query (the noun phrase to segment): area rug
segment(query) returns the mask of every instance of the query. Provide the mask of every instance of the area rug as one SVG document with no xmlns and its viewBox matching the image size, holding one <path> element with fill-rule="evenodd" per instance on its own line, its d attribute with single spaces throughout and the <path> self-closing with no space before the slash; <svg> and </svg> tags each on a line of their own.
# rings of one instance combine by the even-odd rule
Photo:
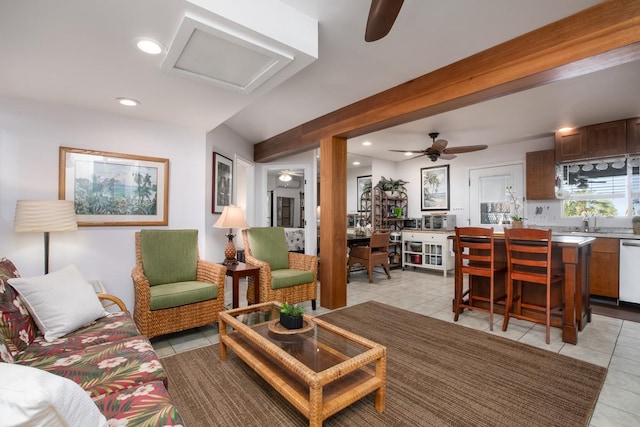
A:
<svg viewBox="0 0 640 427">
<path fill-rule="evenodd" d="M 386 410 L 381 415 L 375 411 L 372 394 L 326 420 L 324 426 L 587 426 L 606 375 L 604 368 L 506 339 L 375 302 L 367 302 L 319 316 L 323 319 L 388 347 Z M 169 377 L 169 392 L 188 426 L 306 426 L 309 422 L 241 360 L 230 351 L 227 362 L 220 361 L 218 344 L 161 359 Z"/>
</svg>

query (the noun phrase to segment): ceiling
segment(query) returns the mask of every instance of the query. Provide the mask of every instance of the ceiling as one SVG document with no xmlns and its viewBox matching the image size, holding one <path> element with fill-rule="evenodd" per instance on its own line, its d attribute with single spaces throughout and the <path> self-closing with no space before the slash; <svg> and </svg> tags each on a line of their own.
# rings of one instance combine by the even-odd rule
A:
<svg viewBox="0 0 640 427">
<path fill-rule="evenodd" d="M 170 47 L 185 14 L 194 10 L 194 4 L 183 0 L 61 0 L 53 3 L 39 0 L 4 0 L 0 1 L 0 96 L 26 98 L 102 111 L 210 131 L 224 123 L 253 144 L 339 108 L 439 68 L 598 3 L 594 0 L 538 0 L 534 1 L 492 0 L 406 0 L 390 34 L 378 42 L 366 43 L 363 36 L 370 0 L 281 0 L 281 7 L 290 7 L 318 21 L 318 57 L 276 86 L 243 94 L 162 70 L 163 55 L 153 57 L 138 52 L 132 41 L 135 37 L 150 36 Z M 349 152 L 395 160 L 404 160 L 403 154 L 390 154 L 387 149 L 425 149 L 431 142 L 426 133 L 436 131 L 453 146 L 481 144 L 496 145 L 550 136 L 556 128 L 566 125 L 582 125 L 640 115 L 640 63 L 631 64 L 526 91 L 350 140 Z M 258 10 L 245 4 L 275 0 L 245 0 L 241 5 L 235 0 L 193 0 L 197 3 Z M 127 108 L 116 104 L 115 97 L 129 96 L 142 101 L 139 107 Z M 258 14 L 261 19 L 277 25 L 279 16 Z M 366 149 L 360 143 L 368 139 L 374 144 Z"/>
</svg>

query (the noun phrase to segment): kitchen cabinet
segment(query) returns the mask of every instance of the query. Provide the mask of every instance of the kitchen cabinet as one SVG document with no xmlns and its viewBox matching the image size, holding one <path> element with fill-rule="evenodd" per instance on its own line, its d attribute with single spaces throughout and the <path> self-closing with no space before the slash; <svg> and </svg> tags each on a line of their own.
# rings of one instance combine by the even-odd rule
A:
<svg viewBox="0 0 640 427">
<path fill-rule="evenodd" d="M 555 162 L 561 162 L 622 155 L 627 152 L 627 120 L 619 120 L 617 121 L 607 122 L 574 129 L 568 131 L 556 132 L 555 137 Z"/>
<path fill-rule="evenodd" d="M 454 269 L 454 259 L 450 245 L 452 241 L 449 237 L 455 234 L 452 232 L 402 231 L 402 268 L 411 267 L 415 267 L 442 271 L 445 278 L 449 270 Z"/>
<path fill-rule="evenodd" d="M 526 198 L 529 200 L 546 200 L 555 199 L 555 150 L 551 149 L 526 153 Z"/>
<path fill-rule="evenodd" d="M 584 159 L 588 157 L 588 151 L 586 137 L 586 132 L 585 128 L 578 128 L 567 131 L 556 132 L 555 137 L 555 161 L 560 162 L 574 160 Z"/>
<path fill-rule="evenodd" d="M 633 118 L 627 120 L 627 153 L 632 154 L 636 154 L 640 153 L 640 118 Z"/>
<path fill-rule="evenodd" d="M 590 291 L 591 295 L 600 296 L 615 299 L 617 303 L 619 296 L 619 239 L 615 238 L 596 238 L 592 245 L 591 261 L 590 266 Z"/>
<path fill-rule="evenodd" d="M 619 120 L 595 125 L 587 126 L 587 138 L 588 154 L 589 158 L 622 155 L 626 153 L 627 138 L 626 127 L 626 120 Z"/>
</svg>

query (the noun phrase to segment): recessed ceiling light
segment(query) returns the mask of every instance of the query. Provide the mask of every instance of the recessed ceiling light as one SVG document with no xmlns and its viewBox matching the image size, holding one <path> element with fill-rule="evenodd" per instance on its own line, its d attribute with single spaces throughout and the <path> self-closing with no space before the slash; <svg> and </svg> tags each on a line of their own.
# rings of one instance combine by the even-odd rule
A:
<svg viewBox="0 0 640 427">
<path fill-rule="evenodd" d="M 153 39 L 145 37 L 139 37 L 134 39 L 134 42 L 137 48 L 146 53 L 153 55 L 157 55 L 167 51 L 166 50 L 165 46 L 161 43 Z"/>
<path fill-rule="evenodd" d="M 137 100 L 130 98 L 118 97 L 120 98 L 116 98 L 116 99 L 121 105 L 130 107 L 134 107 L 140 105 L 141 103 Z"/>
<path fill-rule="evenodd" d="M 369 141 L 365 141 L 361 144 L 364 146 L 369 146 L 373 144 Z"/>
<path fill-rule="evenodd" d="M 569 127 L 563 127 L 559 129 L 558 128 L 558 132 L 565 132 L 573 130 L 575 128 Z"/>
<path fill-rule="evenodd" d="M 406 156 L 410 156 L 414 154 L 413 152 L 405 152 L 404 155 Z"/>
<path fill-rule="evenodd" d="M 360 162 L 359 161 L 355 161 L 352 163 L 355 167 L 356 166 L 360 165 Z"/>
</svg>

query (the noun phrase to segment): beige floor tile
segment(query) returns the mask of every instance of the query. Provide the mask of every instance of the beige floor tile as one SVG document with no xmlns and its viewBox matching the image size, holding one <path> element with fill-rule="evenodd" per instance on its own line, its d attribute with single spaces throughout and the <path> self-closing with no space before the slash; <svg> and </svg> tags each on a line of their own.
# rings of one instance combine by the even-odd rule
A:
<svg viewBox="0 0 640 427">
<path fill-rule="evenodd" d="M 608 385 L 626 390 L 640 395 L 640 375 L 635 375 L 613 369 L 609 369 L 605 382 Z"/>
<path fill-rule="evenodd" d="M 633 392 L 605 384 L 602 389 L 598 401 L 599 402 L 618 409 L 632 414 L 636 416 L 640 416 L 640 394 L 634 393 Z"/>
<path fill-rule="evenodd" d="M 599 401 L 597 404 L 592 417 L 590 425 L 592 427 L 611 427 L 632 426 L 636 426 L 640 425 L 640 416 L 638 416 L 603 403 Z"/>
</svg>

